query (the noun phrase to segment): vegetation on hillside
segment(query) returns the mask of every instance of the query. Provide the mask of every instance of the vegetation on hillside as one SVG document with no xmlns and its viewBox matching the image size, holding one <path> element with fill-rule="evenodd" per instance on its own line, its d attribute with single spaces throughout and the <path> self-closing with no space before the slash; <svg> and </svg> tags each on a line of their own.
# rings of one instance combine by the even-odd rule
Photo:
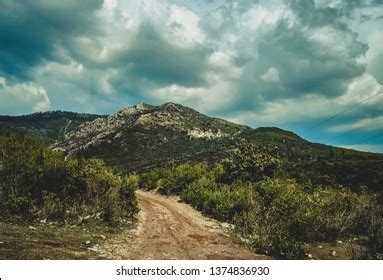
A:
<svg viewBox="0 0 383 280">
<path fill-rule="evenodd" d="M 146 189 L 155 189 L 164 194 L 180 194 L 182 199 L 204 213 L 220 220 L 230 222 L 235 224 L 237 232 L 250 243 L 252 247 L 261 252 L 268 253 L 276 257 L 290 259 L 307 257 L 307 243 L 324 242 L 330 242 L 345 238 L 362 237 L 361 245 L 367 248 L 365 253 L 359 258 L 378 258 L 383 251 L 383 207 L 378 201 L 378 196 L 372 192 L 365 191 L 360 193 L 353 192 L 346 186 L 339 186 L 314 185 L 310 182 L 301 183 L 294 179 L 290 178 L 283 168 L 284 164 L 277 150 L 272 146 L 259 146 L 252 144 L 241 144 L 233 151 L 228 158 L 216 165 L 198 164 L 194 165 L 186 164 L 179 165 L 172 168 L 160 168 L 141 174 L 139 186 Z"/>
<path fill-rule="evenodd" d="M 311 143 L 290 132 L 275 128 L 252 128 L 205 116 L 191 109 L 170 102 L 159 106 L 142 104 L 124 109 L 114 115 L 94 120 L 99 116 L 61 112 L 43 113 L 20 117 L 0 117 L 0 127 L 30 131 L 43 137 L 45 142 L 52 143 L 58 140 L 53 147 L 62 151 L 64 155 L 49 149 L 36 138 L 27 134 L 1 130 L 0 138 L 0 219 L 21 222 L 47 220 L 70 223 L 94 218 L 113 224 L 133 216 L 138 211 L 133 191 L 137 188 L 156 189 L 163 194 L 179 194 L 182 199 L 209 216 L 235 224 L 237 232 L 258 251 L 266 252 L 280 258 L 304 258 L 308 252 L 308 244 L 358 238 L 359 245 L 367 249 L 360 258 L 380 258 L 383 250 L 383 187 L 383 155 L 368 153 Z M 111 169 L 119 170 L 120 174 L 133 173 L 129 177 L 116 175 Z"/>
<path fill-rule="evenodd" d="M 0 133 L 0 215 L 2 220 L 17 222 L 31 222 L 39 220 L 45 220 L 63 223 L 77 223 L 83 220 L 94 219 L 112 224 L 117 223 L 123 219 L 132 218 L 138 209 L 133 190 L 138 186 L 138 182 L 134 176 L 121 178 L 113 173 L 101 160 L 91 159 L 69 159 L 58 153 L 49 149 L 36 138 L 28 134 L 11 132 L 3 130 Z"/>
<path fill-rule="evenodd" d="M 48 143 L 52 143 L 58 140 L 62 140 L 66 134 L 72 131 L 84 123 L 93 121 L 98 118 L 103 118 L 106 116 L 100 115 L 79 113 L 59 111 L 53 111 L 51 112 L 42 112 L 21 116 L 0 116 L 0 128 L 13 129 L 13 130 L 31 133 L 41 138 Z"/>
</svg>

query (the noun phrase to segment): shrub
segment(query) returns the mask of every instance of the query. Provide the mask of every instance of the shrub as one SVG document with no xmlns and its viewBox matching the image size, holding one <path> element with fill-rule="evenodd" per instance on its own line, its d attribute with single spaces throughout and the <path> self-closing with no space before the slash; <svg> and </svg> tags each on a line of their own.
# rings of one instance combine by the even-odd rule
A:
<svg viewBox="0 0 383 280">
<path fill-rule="evenodd" d="M 383 206 L 375 204 L 371 206 L 370 210 L 366 218 L 368 222 L 367 233 L 367 240 L 366 244 L 367 250 L 366 258 L 371 259 L 383 259 Z"/>
<path fill-rule="evenodd" d="M 15 215 L 18 219 L 28 221 L 32 221 L 36 218 L 37 214 L 37 209 L 34 204 L 34 203 L 30 197 L 22 196 L 17 196 L 11 195 L 6 198 L 5 209 L 7 213 L 11 215 Z"/>
<path fill-rule="evenodd" d="M 216 183 L 210 178 L 204 177 L 189 185 L 186 190 L 182 193 L 181 197 L 185 202 L 189 203 L 204 213 L 220 220 L 227 221 L 232 221 L 236 214 L 247 210 L 251 204 L 251 190 L 245 186 L 239 185 L 229 186 Z"/>
<path fill-rule="evenodd" d="M 282 160 L 278 159 L 276 151 L 270 147 L 262 147 L 248 143 L 239 145 L 230 155 L 230 157 L 222 162 L 223 170 L 220 180 L 224 183 L 230 184 L 237 180 L 240 180 L 246 182 L 257 182 L 269 177 L 273 177 L 280 168 Z"/>
<path fill-rule="evenodd" d="M 93 215 L 105 211 L 104 216 L 113 221 L 132 216 L 138 211 L 133 191 L 138 187 L 138 179 L 135 174 L 123 179 L 113 173 L 101 160 L 65 159 L 62 155 L 47 148 L 35 138 L 26 134 L 17 134 L 7 133 L 0 135 L 0 141 L 2 153 L 0 160 L 3 166 L 0 172 L 0 183 L 5 203 L 1 203 L 1 213 L 6 213 L 10 217 L 29 221 L 39 218 L 45 218 L 61 222 L 69 222 L 76 221 L 84 215 Z"/>
<path fill-rule="evenodd" d="M 157 188 L 158 181 L 161 175 L 160 174 L 160 170 L 156 169 L 158 170 L 154 170 L 141 174 L 139 180 L 139 188 L 146 190 L 151 190 Z"/>
<path fill-rule="evenodd" d="M 174 168 L 163 168 L 157 177 L 156 183 L 158 188 L 159 193 L 168 195 L 171 194 L 181 194 L 185 190 L 188 185 L 202 177 L 207 174 L 207 167 L 203 164 L 197 164 L 193 165 L 189 164 L 181 164 Z"/>
<path fill-rule="evenodd" d="M 311 194 L 307 196 L 307 203 L 301 210 L 299 214 L 300 221 L 297 227 L 302 240 L 309 241 L 335 241 L 340 235 L 352 232 L 353 231 L 357 216 L 357 203 L 358 205 L 357 195 L 346 189 L 342 188 L 338 189 L 321 187 L 317 189 Z"/>
</svg>

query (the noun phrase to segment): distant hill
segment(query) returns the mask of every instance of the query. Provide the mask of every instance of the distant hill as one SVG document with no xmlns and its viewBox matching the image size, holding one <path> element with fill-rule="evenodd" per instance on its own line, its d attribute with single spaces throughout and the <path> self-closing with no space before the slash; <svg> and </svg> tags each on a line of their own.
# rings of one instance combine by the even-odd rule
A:
<svg viewBox="0 0 383 280">
<path fill-rule="evenodd" d="M 92 121 L 98 118 L 103 118 L 107 116 L 88 114 L 83 114 L 70 112 L 56 111 L 37 113 L 21 116 L 0 116 L 0 128 L 5 128 L 29 132 L 38 136 L 51 143 L 58 140 L 63 139 L 64 135 L 72 131 L 83 123 Z"/>
<path fill-rule="evenodd" d="M 192 109 L 173 103 L 166 103 L 159 106 L 140 104 L 126 108 L 110 116 L 82 114 L 67 112 L 56 112 L 40 113 L 18 117 L 0 116 L 0 127 L 29 131 L 46 139 L 52 148 L 74 157 L 100 158 L 110 165 L 127 172 L 142 172 L 152 168 L 173 165 L 185 162 L 197 163 L 202 162 L 215 163 L 227 157 L 229 152 L 236 148 L 237 144 L 251 142 L 261 146 L 272 147 L 283 161 L 285 174 L 303 183 L 310 182 L 314 185 L 345 185 L 355 191 L 370 190 L 383 193 L 383 155 L 357 151 L 308 142 L 292 132 L 273 127 L 253 128 L 206 116 Z"/>
<path fill-rule="evenodd" d="M 302 182 L 309 181 L 316 185 L 345 185 L 356 191 L 367 189 L 381 192 L 383 180 L 383 155 L 356 151 L 308 142 L 292 132 L 273 127 L 269 128 L 253 128 L 206 116 L 192 109 L 173 103 L 166 103 L 159 106 L 140 104 L 122 110 L 113 115 L 106 118 L 102 118 L 81 125 L 66 135 L 65 139 L 56 143 L 54 148 L 73 156 L 92 157 L 102 158 L 109 164 L 127 171 L 143 171 L 154 167 L 158 167 L 186 162 L 216 162 L 226 157 L 230 151 L 243 142 L 251 142 L 261 145 L 271 146 L 276 150 L 283 161 L 286 173 Z"/>
<path fill-rule="evenodd" d="M 237 135 L 252 128 L 245 126 L 239 125 L 220 119 L 207 117 L 189 108 L 174 103 L 167 103 L 160 106 L 141 104 L 124 109 L 109 117 L 81 125 L 75 130 L 67 135 L 64 141 L 58 142 L 54 147 L 71 155 L 102 158 L 108 163 L 129 170 L 141 170 L 156 166 L 178 162 L 206 160 L 211 161 L 221 158 L 227 147 L 233 146 Z"/>
</svg>

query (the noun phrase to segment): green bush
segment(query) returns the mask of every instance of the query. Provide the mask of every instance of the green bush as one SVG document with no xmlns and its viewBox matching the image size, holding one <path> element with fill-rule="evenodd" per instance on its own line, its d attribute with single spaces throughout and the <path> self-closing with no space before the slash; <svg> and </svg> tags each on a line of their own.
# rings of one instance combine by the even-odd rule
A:
<svg viewBox="0 0 383 280">
<path fill-rule="evenodd" d="M 204 164 L 197 164 L 193 165 L 187 164 L 182 164 L 173 168 L 162 168 L 156 169 L 140 175 L 139 186 L 141 188 L 147 190 L 157 189 L 159 193 L 167 195 L 174 194 L 180 194 L 186 187 L 188 185 L 194 181 L 206 175 L 208 171 Z"/>
<path fill-rule="evenodd" d="M 154 170 L 141 174 L 139 178 L 139 188 L 146 190 L 152 190 L 157 188 L 158 182 L 161 176 L 160 171 L 159 169 L 155 170 Z"/>
<path fill-rule="evenodd" d="M 60 154 L 49 149 L 36 139 L 27 134 L 2 133 L 0 137 L 0 141 L 2 154 L 0 159 L 2 166 L 0 173 L 0 186 L 2 186 L 3 200 L 0 211 L 3 217 L 11 218 L 12 217 L 23 220 L 48 219 L 63 222 L 76 222 L 86 216 L 106 216 L 106 220 L 115 222 L 126 217 L 131 217 L 138 211 L 135 198 L 134 191 L 138 186 L 138 178 L 135 174 L 122 179 L 116 175 L 100 160 L 92 159 L 88 160 L 80 159 L 66 159 Z"/>
<path fill-rule="evenodd" d="M 186 190 L 182 193 L 181 197 L 185 202 L 189 203 L 199 210 L 208 215 L 223 221 L 232 221 L 236 214 L 246 211 L 251 206 L 251 190 L 245 186 L 239 185 L 227 186 L 229 185 L 222 185 L 215 182 L 210 178 L 203 177 L 189 185 Z"/>
<path fill-rule="evenodd" d="M 371 205 L 367 215 L 365 217 L 367 221 L 368 228 L 367 226 L 367 238 L 366 245 L 367 249 L 366 258 L 371 259 L 383 259 L 383 207 L 380 205 L 375 204 Z"/>
<path fill-rule="evenodd" d="M 248 143 L 239 145 L 230 155 L 229 157 L 222 162 L 223 171 L 220 177 L 220 181 L 230 184 L 238 180 L 245 182 L 257 182 L 272 177 L 280 170 L 281 162 L 278 158 L 277 153 L 272 147 L 264 146 L 258 146 L 254 144 Z"/>
<path fill-rule="evenodd" d="M 339 238 L 351 236 L 358 234 L 365 234 L 369 236 L 371 252 L 376 255 L 381 245 L 381 225 L 377 214 L 370 216 L 375 212 L 368 208 L 377 206 L 376 197 L 368 194 L 358 195 L 345 188 L 319 188 L 310 193 L 305 192 L 304 188 L 293 180 L 281 179 L 269 179 L 254 185 L 254 201 L 250 210 L 235 217 L 236 228 L 239 233 L 249 239 L 257 250 L 270 253 L 280 258 L 303 258 L 305 254 L 304 243 L 322 241 L 331 242 Z"/>
<path fill-rule="evenodd" d="M 23 196 L 17 196 L 11 195 L 6 198 L 5 207 L 8 213 L 12 215 L 14 215 L 19 219 L 27 221 L 32 221 L 36 218 L 37 214 L 38 211 L 33 202 L 29 197 Z"/>
</svg>

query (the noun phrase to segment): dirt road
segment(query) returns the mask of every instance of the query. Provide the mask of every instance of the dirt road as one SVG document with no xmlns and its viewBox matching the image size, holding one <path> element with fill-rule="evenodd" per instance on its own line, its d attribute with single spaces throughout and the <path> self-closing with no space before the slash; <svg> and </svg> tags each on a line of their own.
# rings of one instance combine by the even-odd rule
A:
<svg viewBox="0 0 383 280">
<path fill-rule="evenodd" d="M 137 191 L 137 197 L 141 209 L 137 228 L 123 233 L 103 245 L 103 257 L 113 259 L 265 259 L 265 256 L 255 254 L 243 246 L 233 243 L 229 235 L 229 226 L 205 217 L 188 205 L 178 202 L 178 197 L 167 197 L 152 193 L 140 191 Z"/>
</svg>

